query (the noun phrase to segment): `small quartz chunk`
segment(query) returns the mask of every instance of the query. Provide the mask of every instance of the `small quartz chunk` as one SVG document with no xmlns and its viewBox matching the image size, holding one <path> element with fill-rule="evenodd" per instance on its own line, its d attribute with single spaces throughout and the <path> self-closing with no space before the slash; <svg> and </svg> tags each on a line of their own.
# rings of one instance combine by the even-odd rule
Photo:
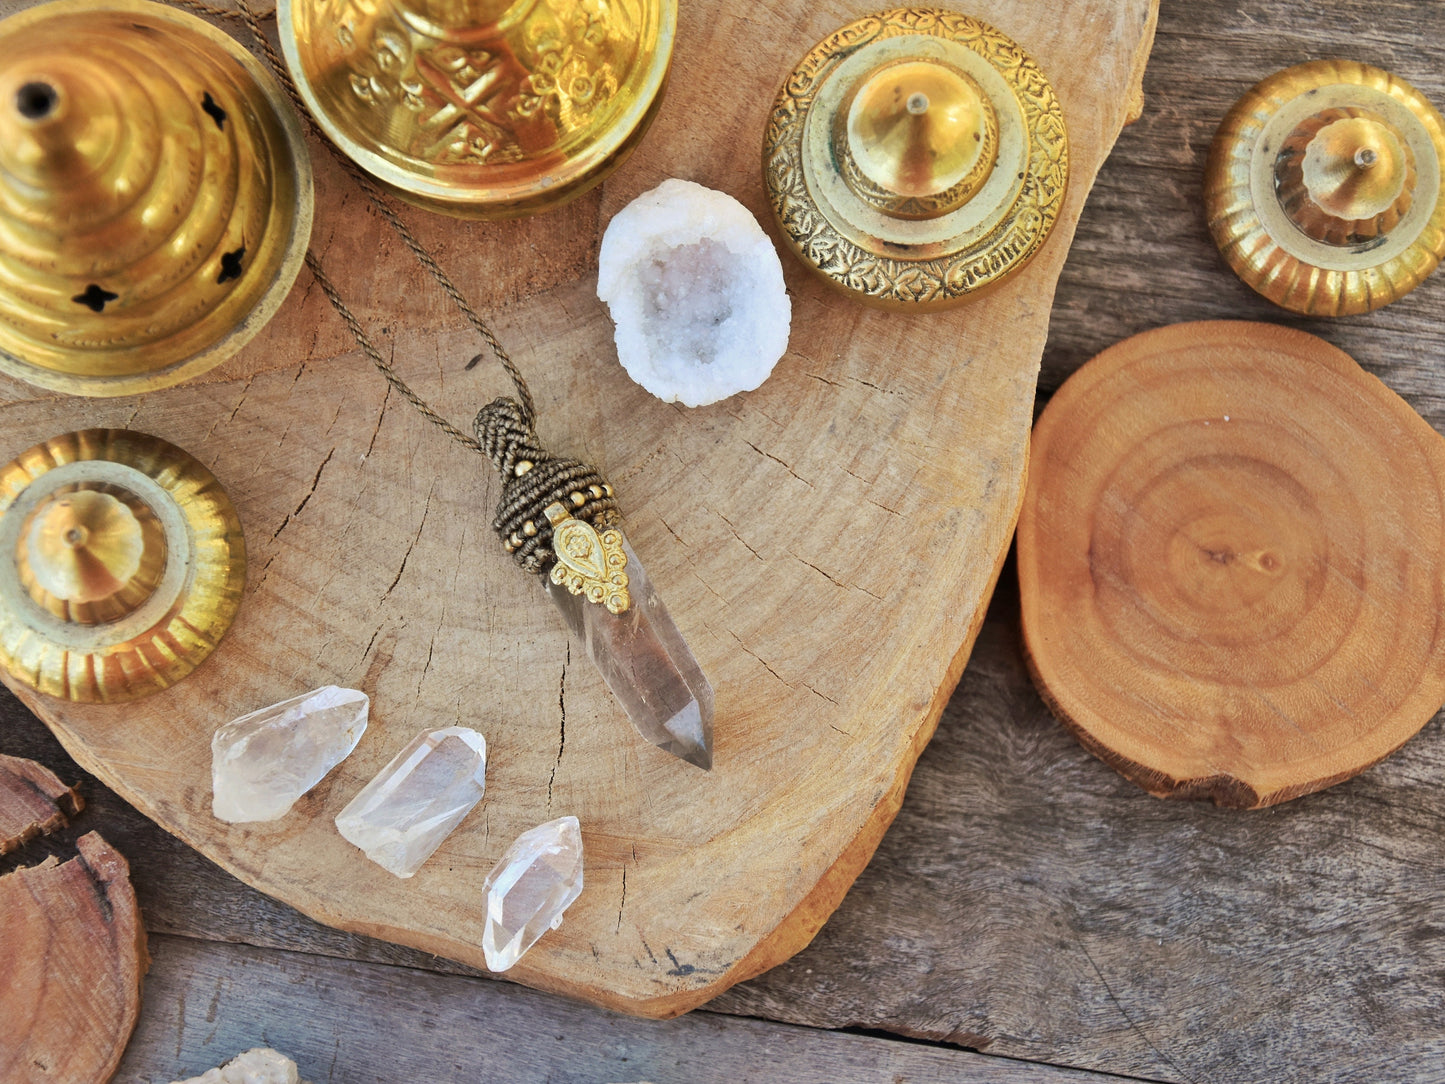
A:
<svg viewBox="0 0 1445 1084">
<path fill-rule="evenodd" d="M 713 749 L 714 691 L 639 559 L 624 537 L 631 606 L 619 616 L 547 579 L 545 589 L 574 635 L 582 642 L 590 658 L 640 734 L 655 745 L 704 770 L 711 770 Z"/>
<path fill-rule="evenodd" d="M 238 1056 L 223 1066 L 209 1070 L 200 1076 L 177 1082 L 173 1084 L 300 1084 L 298 1069 L 293 1061 L 273 1049 L 265 1048 L 253 1048 Z"/>
<path fill-rule="evenodd" d="M 699 407 L 760 386 L 787 349 L 791 312 L 780 261 L 772 244 L 750 212 L 733 197 L 685 180 L 670 179 L 626 205 L 608 224 L 599 253 L 598 296 L 610 306 L 619 360 L 632 379 L 661 400 Z"/>
<path fill-rule="evenodd" d="M 514 841 L 485 880 L 486 919 L 482 945 L 488 969 L 498 973 L 509 969 L 549 930 L 561 926 L 563 914 L 583 889 L 583 846 L 577 817 L 564 816 L 526 831 Z"/>
<path fill-rule="evenodd" d="M 400 878 L 411 878 L 484 795 L 487 744 L 481 734 L 469 728 L 451 727 L 420 734 L 377 774 L 335 818 L 340 835 L 365 852 L 366 856 Z"/>
<path fill-rule="evenodd" d="M 219 727 L 212 739 L 213 813 L 219 819 L 233 823 L 277 820 L 285 815 L 300 798 L 353 751 L 368 726 L 369 697 L 358 691 L 327 685 L 243 716 Z"/>
</svg>

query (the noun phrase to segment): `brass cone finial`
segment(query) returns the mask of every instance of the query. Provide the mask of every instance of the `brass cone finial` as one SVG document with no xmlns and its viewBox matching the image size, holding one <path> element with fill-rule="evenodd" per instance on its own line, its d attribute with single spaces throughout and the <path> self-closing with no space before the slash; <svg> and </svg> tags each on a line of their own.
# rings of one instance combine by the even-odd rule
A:
<svg viewBox="0 0 1445 1084">
<path fill-rule="evenodd" d="M 242 346 L 279 306 L 300 268 L 311 225 L 313 180 L 298 122 L 273 81 L 243 48 L 199 18 L 148 0 L 57 0 L 0 21 L 0 252 L 0 370 L 48 388 L 84 395 L 127 394 L 169 385 L 209 368 Z"/>
<path fill-rule="evenodd" d="M 994 108 L 975 81 L 962 71 L 936 61 L 904 61 L 885 65 L 863 79 L 847 111 L 843 139 L 837 140 L 849 184 L 860 197 L 887 213 L 902 218 L 928 218 L 947 213 L 969 201 L 989 177 L 997 160 L 998 122 Z"/>
<path fill-rule="evenodd" d="M 1305 235 L 1327 244 L 1342 246 L 1363 243 L 1388 233 L 1398 225 L 1411 206 L 1417 178 L 1413 154 L 1400 135 L 1384 118 L 1360 109 L 1330 109 L 1306 118 L 1286 139 L 1277 158 L 1275 168 L 1278 197 L 1289 218 Z"/>
<path fill-rule="evenodd" d="M 278 0 L 277 13 L 282 48 L 297 89 L 322 131 L 342 152 L 404 200 L 444 214 L 481 218 L 511 217 L 555 207 L 591 188 L 622 162 L 640 140 L 656 112 L 669 69 L 677 21 L 677 0 L 637 0 L 627 4 L 576 0 L 375 0 L 365 3 L 338 3 L 333 0 Z"/>
<path fill-rule="evenodd" d="M 131 503 L 101 489 L 80 488 L 55 494 L 36 508 L 20 531 L 20 543 L 15 558 L 21 581 L 31 598 L 53 615 L 82 624 L 95 624 L 118 619 L 135 610 L 151 596 L 162 578 L 166 555 L 164 533 L 151 509 L 128 493 Z"/>
<path fill-rule="evenodd" d="M 1018 272 L 1041 249 L 1062 209 L 1068 178 L 1068 142 L 1061 104 L 1044 74 L 1015 41 L 976 19 L 940 8 L 897 8 L 854 20 L 817 44 L 801 59 L 778 93 L 765 139 L 763 160 L 768 196 L 786 241 L 826 282 L 867 303 L 911 312 L 952 306 Z"/>
<path fill-rule="evenodd" d="M 1271 74 L 1239 99 L 1219 125 L 1206 166 L 1204 196 L 1210 231 L 1230 267 L 1257 292 L 1285 308 L 1307 315 L 1349 315 L 1378 309 L 1414 289 L 1445 258 L 1445 120 L 1419 91 L 1391 73 L 1355 61 L 1322 59 Z"/>
<path fill-rule="evenodd" d="M 0 667 L 15 681 L 46 694 L 79 701 L 106 702 L 129 700 L 163 689 L 186 676 L 213 651 L 238 610 L 245 581 L 245 546 L 236 512 L 214 476 L 186 452 L 158 438 L 125 430 L 84 430 L 36 445 L 0 469 L 0 557 L 0 625 Z"/>
</svg>

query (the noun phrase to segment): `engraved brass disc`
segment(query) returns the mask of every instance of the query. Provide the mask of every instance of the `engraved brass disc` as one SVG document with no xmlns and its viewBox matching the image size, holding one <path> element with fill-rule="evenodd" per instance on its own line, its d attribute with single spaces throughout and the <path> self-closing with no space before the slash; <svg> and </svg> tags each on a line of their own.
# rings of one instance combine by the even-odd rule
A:
<svg viewBox="0 0 1445 1084">
<path fill-rule="evenodd" d="M 1063 205 L 1068 175 L 1067 137 L 1059 100 L 1042 72 L 1014 41 L 982 22 L 947 10 L 906 8 L 888 11 L 845 25 L 811 50 L 784 83 L 776 99 L 765 139 L 763 165 L 771 204 L 789 244 L 825 281 L 870 304 L 912 311 L 947 307 L 1000 282 L 1027 264 L 1045 242 Z"/>
<path fill-rule="evenodd" d="M 13 680 L 45 694 L 85 702 L 123 702 L 161 690 L 185 677 L 209 655 L 230 625 L 241 602 L 246 566 L 244 539 L 235 509 L 214 476 L 192 456 L 159 438 L 126 430 L 94 430 L 66 434 L 30 449 L 0 469 L 0 666 Z"/>
<path fill-rule="evenodd" d="M 304 259 L 312 218 L 312 175 L 296 115 L 270 76 L 234 41 L 199 18 L 147 0 L 57 0 L 0 21 L 0 328 L 0 370 L 46 388 L 90 396 L 124 395 L 171 385 L 212 367 L 244 345 L 280 306 Z"/>
<path fill-rule="evenodd" d="M 1332 316 L 1367 312 L 1394 301 L 1416 287 L 1445 256 L 1445 120 L 1416 89 L 1388 72 L 1354 61 L 1328 60 L 1306 63 L 1269 76 L 1244 95 L 1225 117 L 1214 139 L 1206 171 L 1204 197 L 1211 233 L 1230 266 L 1252 288 L 1280 306 L 1307 315 Z"/>
<path fill-rule="evenodd" d="M 323 131 L 337 147 L 403 199 L 435 211 L 465 217 L 510 217 L 555 207 L 591 188 L 623 161 L 643 135 L 659 105 L 676 35 L 676 0 L 278 0 L 281 43 L 298 90 Z"/>
</svg>

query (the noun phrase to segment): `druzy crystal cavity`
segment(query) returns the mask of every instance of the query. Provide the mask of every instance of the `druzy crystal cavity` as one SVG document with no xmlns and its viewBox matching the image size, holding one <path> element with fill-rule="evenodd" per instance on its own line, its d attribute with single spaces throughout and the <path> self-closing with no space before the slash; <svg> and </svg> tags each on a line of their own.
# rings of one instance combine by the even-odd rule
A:
<svg viewBox="0 0 1445 1084">
<path fill-rule="evenodd" d="M 583 846 L 577 817 L 565 816 L 530 829 L 515 840 L 488 876 L 484 885 L 486 914 L 482 948 L 488 968 L 497 972 L 508 970 L 544 933 L 561 925 L 564 913 L 583 888 Z"/>
<path fill-rule="evenodd" d="M 335 818 L 340 834 L 386 870 L 402 878 L 412 877 L 484 795 L 486 741 L 478 731 L 461 727 L 449 727 L 419 734 L 379 772 Z"/>
<path fill-rule="evenodd" d="M 296 801 L 353 751 L 368 726 L 369 697 L 359 691 L 326 686 L 242 716 L 220 727 L 212 738 L 213 813 L 219 819 L 233 823 L 277 820 L 286 814 Z"/>
<path fill-rule="evenodd" d="M 545 589 L 639 732 L 650 742 L 702 769 L 711 769 L 714 692 L 697 661 L 671 617 L 636 554 L 624 539 L 631 606 L 618 616 L 549 580 Z"/>
<path fill-rule="evenodd" d="M 761 385 L 786 350 L 792 315 L 777 251 L 750 212 L 733 197 L 688 181 L 671 179 L 639 197 L 615 215 L 605 231 L 599 253 L 598 297 L 610 306 L 619 360 L 633 380 L 664 401 L 696 406 L 709 404 Z"/>
</svg>

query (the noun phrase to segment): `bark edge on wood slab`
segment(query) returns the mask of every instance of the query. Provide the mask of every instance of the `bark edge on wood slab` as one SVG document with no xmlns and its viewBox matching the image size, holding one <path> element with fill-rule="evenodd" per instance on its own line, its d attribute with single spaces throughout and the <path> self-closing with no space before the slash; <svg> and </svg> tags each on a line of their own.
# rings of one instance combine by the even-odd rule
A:
<svg viewBox="0 0 1445 1084">
<path fill-rule="evenodd" d="M 1134 336 L 1102 352 L 1067 380 L 1034 428 L 1032 470 L 1018 526 L 1018 556 L 1024 647 L 1035 683 L 1054 714 L 1095 754 L 1153 795 L 1212 799 L 1222 806 L 1253 808 L 1275 804 L 1345 780 L 1396 750 L 1434 716 L 1445 696 L 1445 441 L 1393 391 L 1341 351 L 1315 336 L 1270 324 L 1220 321 L 1167 326 Z"/>
<path fill-rule="evenodd" d="M 66 826 L 68 819 L 79 813 L 85 804 L 77 790 L 64 784 L 48 769 L 32 760 L 0 754 L 0 855 L 10 854 L 38 835 L 50 833 Z"/>
</svg>

